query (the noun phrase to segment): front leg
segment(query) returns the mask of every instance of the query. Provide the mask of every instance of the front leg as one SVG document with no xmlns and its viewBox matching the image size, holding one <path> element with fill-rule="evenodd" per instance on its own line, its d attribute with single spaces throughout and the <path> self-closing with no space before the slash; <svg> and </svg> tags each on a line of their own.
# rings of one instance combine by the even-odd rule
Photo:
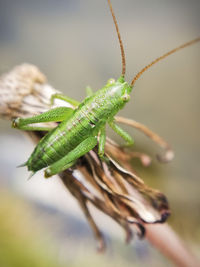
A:
<svg viewBox="0 0 200 267">
<path fill-rule="evenodd" d="M 126 145 L 129 146 L 133 145 L 134 143 L 134 141 L 132 137 L 121 128 L 114 122 L 114 120 L 110 121 L 109 120 L 109 124 L 112 129 L 118 134 L 126 141 Z"/>
<path fill-rule="evenodd" d="M 147 136 L 161 147 L 165 149 L 165 155 L 157 155 L 158 160 L 162 162 L 167 162 L 172 160 L 174 156 L 174 153 L 169 144 L 162 138 L 159 135 L 152 131 L 144 125 L 138 122 L 131 119 L 124 118 L 122 117 L 116 116 L 115 119 L 117 122 L 125 124 L 135 128 L 142 132 Z"/>
</svg>

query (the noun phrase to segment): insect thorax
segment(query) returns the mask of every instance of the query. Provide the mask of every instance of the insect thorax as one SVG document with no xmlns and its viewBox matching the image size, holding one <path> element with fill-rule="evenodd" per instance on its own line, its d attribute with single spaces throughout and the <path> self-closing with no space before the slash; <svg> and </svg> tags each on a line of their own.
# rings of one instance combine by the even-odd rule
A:
<svg viewBox="0 0 200 267">
<path fill-rule="evenodd" d="M 110 79 L 107 83 L 105 87 L 98 91 L 97 92 L 94 96 L 92 100 L 93 100 L 93 103 L 97 103 L 99 106 L 99 112 L 96 110 L 97 113 L 102 112 L 102 116 L 104 116 L 106 120 L 107 120 L 117 114 L 118 111 L 124 107 L 125 103 L 129 101 L 130 97 L 130 93 L 132 89 L 128 84 L 129 83 L 125 82 L 123 77 L 120 77 L 116 82 L 114 79 Z"/>
</svg>

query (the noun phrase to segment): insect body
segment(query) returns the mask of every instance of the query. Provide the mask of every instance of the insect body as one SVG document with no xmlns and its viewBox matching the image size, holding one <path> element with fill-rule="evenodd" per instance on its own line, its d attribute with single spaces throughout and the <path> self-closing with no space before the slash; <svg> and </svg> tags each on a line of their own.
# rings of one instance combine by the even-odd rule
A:
<svg viewBox="0 0 200 267">
<path fill-rule="evenodd" d="M 60 98 L 74 105 L 76 109 L 61 107 L 50 110 L 40 115 L 34 117 L 23 119 L 18 118 L 13 121 L 13 127 L 25 130 L 49 130 L 49 133 L 45 137 L 41 139 L 39 143 L 28 160 L 23 166 L 27 166 L 29 170 L 34 173 L 43 168 L 48 167 L 45 171 L 45 176 L 47 177 L 51 176 L 71 167 L 76 161 L 79 158 L 94 148 L 98 143 L 98 154 L 102 159 L 104 156 L 104 148 L 106 136 L 105 131 L 105 127 L 106 123 L 124 139 L 128 145 L 133 144 L 133 140 L 129 134 L 122 130 L 119 126 L 115 124 L 114 117 L 120 109 L 124 107 L 125 103 L 129 100 L 132 89 L 135 82 L 146 70 L 159 61 L 173 53 L 200 40 L 200 38 L 191 41 L 172 50 L 155 60 L 145 67 L 135 76 L 130 85 L 124 80 L 125 72 L 125 56 L 122 42 L 117 23 L 110 1 L 108 0 L 109 7 L 114 21 L 120 45 L 122 57 L 122 74 L 117 81 L 110 79 L 104 88 L 89 96 L 81 103 L 62 95 L 54 95 L 53 98 Z M 57 127 L 53 129 L 29 126 L 30 124 L 51 121 L 59 121 L 61 122 Z"/>
<path fill-rule="evenodd" d="M 51 131 L 41 140 L 29 159 L 24 165 L 27 165 L 29 170 L 35 172 L 45 167 L 50 166 L 45 173 L 46 177 L 50 176 L 72 166 L 77 159 L 88 152 L 96 146 L 98 133 L 100 134 L 99 143 L 99 154 L 102 158 L 104 154 L 105 132 L 105 125 L 107 121 L 110 124 L 112 128 L 116 128 L 114 121 L 114 115 L 122 108 L 129 98 L 129 94 L 132 88 L 126 83 L 122 77 L 115 82 L 112 78 L 109 80 L 106 86 L 91 96 L 87 98 L 74 110 L 67 108 L 58 108 L 53 110 L 56 116 L 55 120 L 58 120 L 58 116 L 60 112 L 64 120 L 55 128 Z M 24 123 L 29 124 L 39 118 L 40 122 L 50 115 L 52 120 L 54 115 L 51 110 L 46 114 L 44 113 L 38 116 L 29 119 L 18 119 L 14 121 L 13 126 L 15 127 L 21 125 L 23 128 Z M 128 143 L 128 144 L 132 144 L 132 139 L 125 132 L 123 136 Z"/>
</svg>

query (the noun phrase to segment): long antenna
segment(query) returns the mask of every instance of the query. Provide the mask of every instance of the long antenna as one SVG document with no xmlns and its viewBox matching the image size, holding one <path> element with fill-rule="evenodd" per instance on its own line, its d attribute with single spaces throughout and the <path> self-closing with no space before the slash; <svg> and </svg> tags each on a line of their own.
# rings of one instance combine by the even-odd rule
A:
<svg viewBox="0 0 200 267">
<path fill-rule="evenodd" d="M 126 65 L 125 54 L 123 44 L 119 30 L 118 24 L 113 10 L 112 5 L 110 0 L 108 0 L 108 3 L 112 16 L 115 26 L 119 42 L 121 51 L 122 65 L 122 74 L 121 74 L 124 78 L 126 70 Z"/>
<path fill-rule="evenodd" d="M 154 60 L 149 64 L 147 65 L 136 74 L 132 81 L 130 86 L 133 87 L 133 86 L 138 79 L 139 79 L 142 74 L 152 66 L 163 59 L 176 52 L 179 50 L 180 50 L 186 47 L 194 44 L 195 43 L 200 41 L 200 37 L 197 38 L 192 40 L 177 47 L 173 49 L 159 57 Z"/>
</svg>

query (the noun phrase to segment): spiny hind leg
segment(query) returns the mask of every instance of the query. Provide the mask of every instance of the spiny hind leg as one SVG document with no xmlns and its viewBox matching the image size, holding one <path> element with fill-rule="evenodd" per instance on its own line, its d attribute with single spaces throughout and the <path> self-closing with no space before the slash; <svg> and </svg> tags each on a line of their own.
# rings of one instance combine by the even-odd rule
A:
<svg viewBox="0 0 200 267">
<path fill-rule="evenodd" d="M 167 162 L 173 159 L 174 155 L 174 153 L 169 144 L 162 138 L 157 134 L 144 125 L 136 121 L 122 117 L 116 116 L 115 118 L 116 122 L 122 123 L 128 125 L 137 129 L 142 132 L 166 151 L 165 155 L 157 155 L 158 159 L 163 162 Z"/>
<path fill-rule="evenodd" d="M 57 107 L 41 114 L 32 117 L 26 118 L 17 118 L 13 120 L 12 125 L 13 128 L 17 128 L 22 130 L 35 131 L 48 131 L 53 130 L 51 129 L 55 127 L 32 126 L 32 124 L 30 127 L 30 124 L 38 123 L 51 122 L 57 122 L 61 121 L 66 120 L 72 115 L 73 111 L 73 109 L 72 108 L 64 107 Z"/>
<path fill-rule="evenodd" d="M 48 167 L 45 171 L 45 177 L 47 178 L 58 173 L 67 169 L 74 165 L 75 161 L 79 158 L 84 155 L 91 150 L 97 145 L 97 137 L 89 137 L 83 141 L 76 147 L 65 156 L 59 160 Z"/>
<path fill-rule="evenodd" d="M 51 97 L 51 105 L 53 105 L 54 101 L 54 99 L 59 99 L 71 104 L 72 105 L 75 107 L 76 107 L 81 103 L 73 99 L 62 94 L 53 94 Z"/>
<path fill-rule="evenodd" d="M 110 121 L 109 120 L 109 124 L 112 129 L 123 138 L 126 142 L 126 144 L 124 145 L 130 146 L 134 144 L 134 141 L 132 137 L 120 127 L 114 122 L 114 120 Z"/>
</svg>

